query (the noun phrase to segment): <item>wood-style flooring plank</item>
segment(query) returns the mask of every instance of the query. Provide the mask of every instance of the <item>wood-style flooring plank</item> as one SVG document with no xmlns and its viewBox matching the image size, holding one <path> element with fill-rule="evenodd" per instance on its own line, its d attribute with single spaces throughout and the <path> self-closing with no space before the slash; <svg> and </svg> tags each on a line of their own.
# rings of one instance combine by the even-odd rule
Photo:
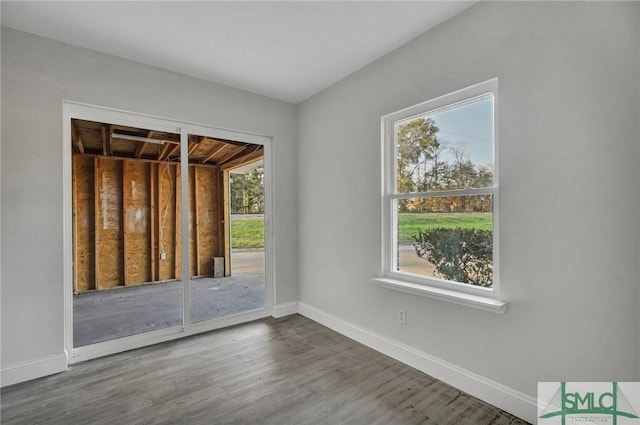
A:
<svg viewBox="0 0 640 425">
<path fill-rule="evenodd" d="M 94 360 L 73 366 L 64 373 L 4 388 L 1 394 L 1 423 L 8 425 L 109 425 L 114 424 L 143 425 L 339 425 L 343 424 L 368 425 L 525 425 L 523 421 L 414 369 L 402 364 L 299 315 L 277 319 L 267 319 Z"/>
</svg>

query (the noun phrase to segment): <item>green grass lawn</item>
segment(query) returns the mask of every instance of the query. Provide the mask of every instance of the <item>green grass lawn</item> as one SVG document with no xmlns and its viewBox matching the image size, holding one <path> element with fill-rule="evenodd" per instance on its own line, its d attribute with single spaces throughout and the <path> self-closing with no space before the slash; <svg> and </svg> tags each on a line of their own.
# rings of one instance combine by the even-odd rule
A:
<svg viewBox="0 0 640 425">
<path fill-rule="evenodd" d="M 413 242 L 412 236 L 417 235 L 419 231 L 441 227 L 449 229 L 458 228 L 473 228 L 483 230 L 492 230 L 492 213 L 398 213 L 398 238 L 399 242 Z"/>
<path fill-rule="evenodd" d="M 232 248 L 264 248 L 264 220 L 262 216 L 258 217 L 231 217 L 231 226 Z"/>
<path fill-rule="evenodd" d="M 398 238 L 400 242 L 413 242 L 412 236 L 427 229 L 442 227 L 451 229 L 459 227 L 464 228 L 474 228 L 482 230 L 492 230 L 492 213 L 399 213 L 398 222 L 399 220 Z M 264 221 L 262 217 L 235 217 L 231 219 L 232 231 L 232 248 L 264 248 Z"/>
</svg>

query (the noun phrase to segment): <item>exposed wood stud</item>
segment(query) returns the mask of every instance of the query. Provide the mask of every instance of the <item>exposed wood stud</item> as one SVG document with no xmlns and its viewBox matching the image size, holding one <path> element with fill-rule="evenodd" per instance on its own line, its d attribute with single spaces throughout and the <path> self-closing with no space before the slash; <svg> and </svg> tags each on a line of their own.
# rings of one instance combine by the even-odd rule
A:
<svg viewBox="0 0 640 425">
<path fill-rule="evenodd" d="M 229 189 L 229 170 L 223 170 L 223 186 L 222 190 L 223 194 L 223 212 L 224 242 L 225 276 L 231 276 L 231 231 Z"/>
<path fill-rule="evenodd" d="M 200 229 L 199 220 L 199 213 L 198 190 L 198 168 L 193 168 L 194 174 L 192 190 L 193 190 L 193 214 L 194 218 L 193 222 L 194 224 L 195 252 L 191 254 L 194 256 L 196 265 L 196 275 L 199 276 L 201 275 L 200 259 L 200 242 L 199 233 Z"/>
<path fill-rule="evenodd" d="M 94 289 L 98 290 L 100 289 L 99 274 L 99 268 L 100 252 L 99 248 L 100 234 L 100 229 L 98 217 L 99 216 L 98 212 L 100 207 L 100 172 L 100 158 L 96 156 L 94 159 L 94 228 Z"/>
<path fill-rule="evenodd" d="M 107 143 L 106 126 L 104 125 L 101 126 L 102 142 L 102 151 L 104 156 L 107 156 L 108 154 Z"/>
<path fill-rule="evenodd" d="M 74 260 L 73 275 L 73 287 L 75 293 L 79 292 L 77 267 L 78 261 L 78 230 L 77 219 L 78 221 L 77 212 L 77 162 L 76 158 L 72 158 L 72 184 L 73 188 L 72 193 L 72 223 L 73 245 L 73 256 Z"/>
<path fill-rule="evenodd" d="M 113 134 L 112 125 L 108 125 L 107 128 L 107 132 L 108 138 L 107 136 L 108 150 L 108 154 L 111 156 L 113 156 L 113 148 L 112 144 L 113 140 Z"/>
<path fill-rule="evenodd" d="M 181 240 L 180 234 L 181 228 L 180 224 L 181 222 L 181 217 L 180 203 L 181 191 L 180 189 L 181 185 L 179 181 L 180 177 L 180 167 L 176 165 L 174 172 L 175 172 L 174 185 L 174 201 L 175 217 L 174 230 L 175 234 L 174 253 L 174 277 L 178 279 L 181 272 L 181 267 L 185 267 L 181 263 L 181 250 L 179 241 Z"/>
<path fill-rule="evenodd" d="M 149 190 L 150 188 L 149 198 L 150 234 L 150 273 L 151 281 L 153 282 L 157 280 L 157 269 L 156 264 L 157 264 L 156 241 L 156 211 L 156 183 L 158 183 L 156 169 L 159 167 L 155 164 L 151 163 L 149 166 Z"/>
<path fill-rule="evenodd" d="M 220 168 L 215 175 L 216 186 L 215 193 L 215 207 L 217 210 L 217 218 L 216 222 L 217 228 L 217 240 L 218 244 L 216 256 L 222 255 L 226 257 L 225 247 L 226 239 L 224 226 L 225 220 L 225 213 L 224 194 L 226 191 L 224 187 L 224 176 L 222 171 Z"/>
<path fill-rule="evenodd" d="M 112 141 L 113 137 L 112 132 L 112 125 L 106 124 L 101 126 L 102 138 L 102 143 L 103 155 L 108 156 L 106 155 L 113 156 Z"/>
<path fill-rule="evenodd" d="M 128 269 L 128 263 L 127 258 L 129 253 L 128 250 L 128 217 L 129 191 L 129 178 L 128 167 L 129 161 L 125 160 L 122 165 L 122 227 L 123 257 L 123 268 L 124 280 L 123 284 L 126 286 L 129 282 Z"/>
<path fill-rule="evenodd" d="M 157 211 L 155 211 L 157 223 L 158 242 L 157 243 L 158 248 L 157 253 L 158 257 L 162 251 L 164 231 L 164 222 L 162 218 L 163 204 L 162 191 L 162 178 L 163 174 L 162 167 L 160 164 L 156 166 L 157 196 Z M 163 269 L 163 261 L 159 259 L 158 262 L 158 270 L 157 277 L 159 281 L 164 280 Z M 163 166 L 169 169 L 168 164 Z M 172 276 L 167 276 L 166 279 L 172 278 Z M 169 200 L 170 198 L 171 194 L 167 194 Z"/>
</svg>

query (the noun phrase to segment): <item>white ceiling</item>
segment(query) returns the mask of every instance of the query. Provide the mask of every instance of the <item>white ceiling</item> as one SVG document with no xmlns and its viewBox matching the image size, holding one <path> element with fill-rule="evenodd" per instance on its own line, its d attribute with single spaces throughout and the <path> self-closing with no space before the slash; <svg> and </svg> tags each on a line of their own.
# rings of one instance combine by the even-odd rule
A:
<svg viewBox="0 0 640 425">
<path fill-rule="evenodd" d="M 150 65 L 294 103 L 298 103 L 384 55 L 474 4 L 476 1 L 376 1 L 372 2 L 350 1 L 317 2 L 311 1 L 258 2 L 228 1 L 173 2 L 163 1 L 105 1 L 37 2 L 1 1 L 2 25 Z"/>
</svg>

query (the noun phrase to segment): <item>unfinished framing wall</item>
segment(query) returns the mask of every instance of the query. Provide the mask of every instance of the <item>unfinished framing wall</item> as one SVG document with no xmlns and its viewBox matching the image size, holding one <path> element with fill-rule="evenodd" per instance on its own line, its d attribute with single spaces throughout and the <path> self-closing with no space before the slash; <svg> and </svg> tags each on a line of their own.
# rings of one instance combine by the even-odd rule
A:
<svg viewBox="0 0 640 425">
<path fill-rule="evenodd" d="M 151 160 L 118 158 L 81 154 L 73 155 L 74 267 L 74 291 L 79 292 L 173 280 L 181 277 L 181 188 L 180 164 Z M 213 257 L 225 257 L 223 174 L 218 166 L 189 164 L 189 208 L 190 276 L 211 276 Z"/>
</svg>

